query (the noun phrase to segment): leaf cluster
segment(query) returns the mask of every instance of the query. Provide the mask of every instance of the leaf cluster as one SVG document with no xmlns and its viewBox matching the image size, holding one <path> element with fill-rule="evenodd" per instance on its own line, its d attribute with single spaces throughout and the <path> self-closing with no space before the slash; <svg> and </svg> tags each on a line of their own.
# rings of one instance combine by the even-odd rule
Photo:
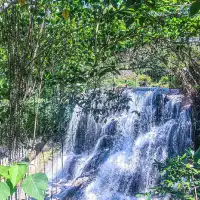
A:
<svg viewBox="0 0 200 200">
<path fill-rule="evenodd" d="M 44 200 L 45 194 L 47 188 L 48 182 L 47 176 L 45 174 L 41 173 L 34 174 L 27 176 L 26 175 L 28 168 L 28 164 L 23 162 L 19 163 L 15 163 L 10 166 L 5 166 L 1 165 L 0 168 L 0 176 L 1 180 L 0 185 L 0 199 L 2 200 L 6 200 L 15 193 L 20 186 L 26 194 L 36 199 L 40 200 Z"/>
<path fill-rule="evenodd" d="M 200 153 L 199 155 L 200 149 L 195 152 L 191 150 L 188 150 L 184 155 L 173 158 L 168 159 L 165 163 L 159 163 L 155 162 L 158 168 L 161 173 L 161 180 L 158 186 L 154 188 L 153 187 L 153 191 L 154 195 L 159 195 L 161 196 L 170 195 L 172 199 L 180 199 L 195 200 L 199 198 L 200 194 L 200 190 L 199 186 L 200 182 L 199 177 L 200 179 Z"/>
</svg>

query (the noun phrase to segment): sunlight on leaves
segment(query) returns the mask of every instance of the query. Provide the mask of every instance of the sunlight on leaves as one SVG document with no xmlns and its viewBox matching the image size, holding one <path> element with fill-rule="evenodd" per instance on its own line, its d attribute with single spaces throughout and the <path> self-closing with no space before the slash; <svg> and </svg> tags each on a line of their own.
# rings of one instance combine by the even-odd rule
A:
<svg viewBox="0 0 200 200">
<path fill-rule="evenodd" d="M 68 19 L 69 17 L 69 11 L 66 9 L 65 9 L 62 14 L 62 16 L 65 18 L 63 19 Z"/>
</svg>

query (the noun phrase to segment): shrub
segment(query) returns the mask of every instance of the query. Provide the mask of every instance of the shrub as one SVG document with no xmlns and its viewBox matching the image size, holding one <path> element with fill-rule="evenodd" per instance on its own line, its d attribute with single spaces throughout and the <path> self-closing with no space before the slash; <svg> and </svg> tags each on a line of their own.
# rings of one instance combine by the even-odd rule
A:
<svg viewBox="0 0 200 200">
<path fill-rule="evenodd" d="M 158 168 L 161 173 L 161 181 L 159 185 L 153 189 L 153 194 L 155 195 L 164 196 L 168 195 L 172 198 L 169 199 L 175 199 L 194 200 L 198 200 L 200 196 L 200 187 L 199 189 L 200 181 L 200 148 L 195 154 L 192 150 L 188 150 L 183 156 L 180 156 L 173 158 L 168 159 L 165 163 L 156 163 Z"/>
<path fill-rule="evenodd" d="M 159 80 L 159 85 L 161 86 L 165 86 L 169 84 L 169 80 L 168 76 L 164 76 L 160 78 L 162 79 Z"/>
<path fill-rule="evenodd" d="M 139 75 L 137 79 L 138 81 L 139 86 L 141 87 L 145 87 L 151 85 L 151 78 L 149 76 L 142 74 L 143 75 Z"/>
</svg>

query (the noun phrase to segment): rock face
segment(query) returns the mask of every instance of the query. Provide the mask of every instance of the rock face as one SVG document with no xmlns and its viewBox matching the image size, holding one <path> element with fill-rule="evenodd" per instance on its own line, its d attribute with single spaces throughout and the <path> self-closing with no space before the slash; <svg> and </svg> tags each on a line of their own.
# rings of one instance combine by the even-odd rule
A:
<svg viewBox="0 0 200 200">
<path fill-rule="evenodd" d="M 73 200 L 135 200 L 138 193 L 143 192 L 147 192 L 149 188 L 154 187 L 158 179 L 158 172 L 154 164 L 154 160 L 162 161 L 171 156 L 175 156 L 184 152 L 184 150 L 192 145 L 191 133 L 191 109 L 190 105 L 184 106 L 184 96 L 176 92 L 171 93 L 166 89 L 145 88 L 141 89 L 128 89 L 124 91 L 130 96 L 131 100 L 129 103 L 130 110 L 124 109 L 110 114 L 105 122 L 96 122 L 91 113 L 82 113 L 80 108 L 76 108 L 72 117 L 64 146 L 65 152 L 63 159 L 63 167 L 56 167 L 57 171 L 50 183 L 49 194 L 46 199 Z M 54 160 L 54 166 L 60 162 Z"/>
<path fill-rule="evenodd" d="M 96 173 L 94 174 L 96 174 L 99 169 L 100 169 L 101 165 L 105 162 L 109 155 L 111 148 L 112 150 L 113 144 L 113 138 L 111 136 L 107 135 L 101 137 L 97 144 L 96 149 L 94 154 L 87 163 L 83 169 L 82 175 L 88 174 L 89 175 Z"/>
</svg>

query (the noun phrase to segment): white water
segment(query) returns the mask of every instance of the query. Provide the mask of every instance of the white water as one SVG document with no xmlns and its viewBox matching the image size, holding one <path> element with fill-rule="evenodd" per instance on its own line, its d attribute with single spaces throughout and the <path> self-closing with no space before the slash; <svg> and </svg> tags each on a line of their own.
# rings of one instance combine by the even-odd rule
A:
<svg viewBox="0 0 200 200">
<path fill-rule="evenodd" d="M 52 197 L 54 199 L 91 200 L 132 200 L 137 199 L 136 194 L 149 191 L 151 187 L 155 186 L 158 178 L 158 172 L 154 164 L 155 160 L 159 161 L 163 161 L 170 156 L 175 156 L 184 152 L 187 147 L 191 146 L 191 110 L 189 106 L 182 107 L 183 95 L 166 95 L 167 91 L 161 90 L 155 90 L 142 90 L 138 91 L 130 90 L 126 91 L 133 101 L 129 102 L 130 110 L 112 114 L 107 118 L 107 122 L 96 123 L 92 115 L 83 113 L 80 108 L 76 107 L 74 111 L 66 138 L 65 146 L 64 165 L 63 169 L 59 166 L 55 174 L 56 179 L 52 181 L 51 186 L 54 190 Z"/>
</svg>

